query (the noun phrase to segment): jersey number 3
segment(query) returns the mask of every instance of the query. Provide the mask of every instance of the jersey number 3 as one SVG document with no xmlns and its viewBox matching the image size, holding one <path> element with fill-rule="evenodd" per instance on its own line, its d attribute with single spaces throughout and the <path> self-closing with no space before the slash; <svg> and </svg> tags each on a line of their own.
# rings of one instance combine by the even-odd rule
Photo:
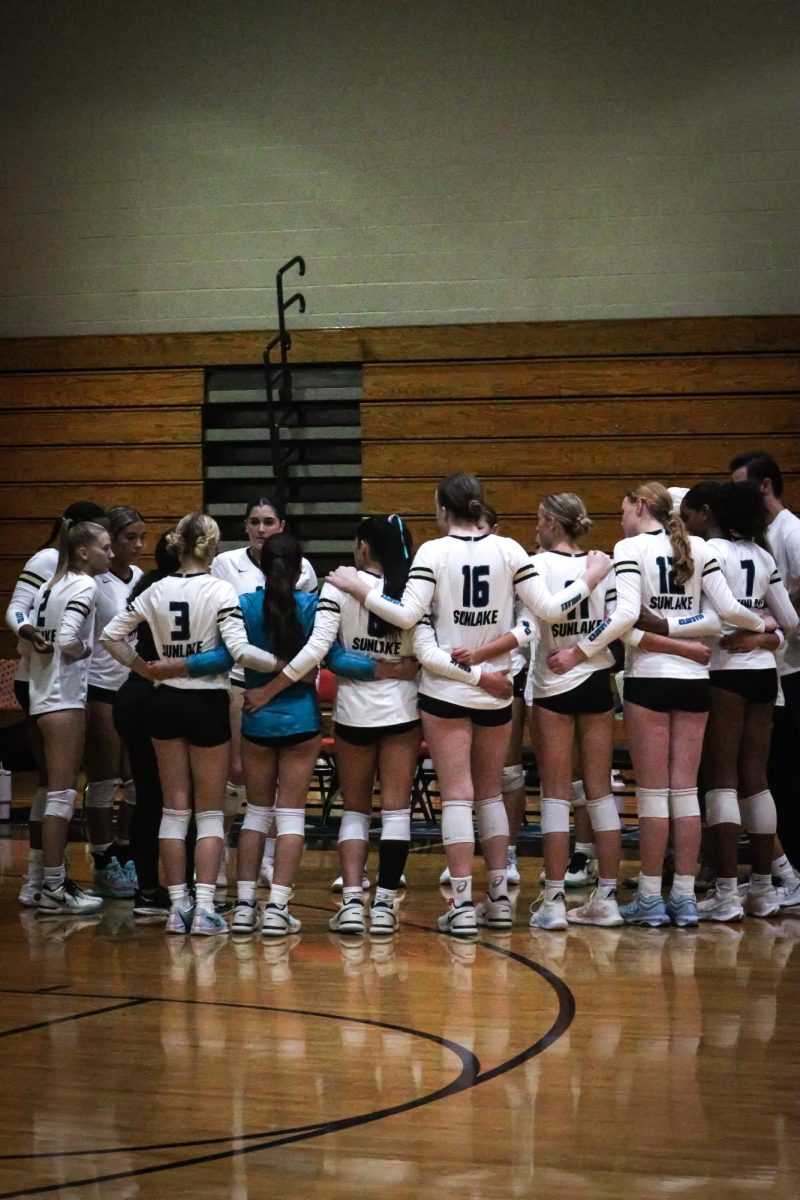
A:
<svg viewBox="0 0 800 1200">
<path fill-rule="evenodd" d="M 170 635 L 172 641 L 188 641 L 190 637 L 189 606 L 187 602 L 171 602 L 169 605 L 169 611 L 172 617 L 173 628 Z"/>
</svg>

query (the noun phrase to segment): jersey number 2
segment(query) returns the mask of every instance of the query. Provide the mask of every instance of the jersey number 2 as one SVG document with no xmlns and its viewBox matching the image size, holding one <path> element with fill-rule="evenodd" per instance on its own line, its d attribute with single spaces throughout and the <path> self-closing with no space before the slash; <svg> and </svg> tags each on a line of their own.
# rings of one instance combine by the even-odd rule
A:
<svg viewBox="0 0 800 1200">
<path fill-rule="evenodd" d="M 190 636 L 189 611 L 189 606 L 187 602 L 171 602 L 169 605 L 169 611 L 172 616 L 173 628 L 170 635 L 172 641 L 188 641 Z"/>
</svg>

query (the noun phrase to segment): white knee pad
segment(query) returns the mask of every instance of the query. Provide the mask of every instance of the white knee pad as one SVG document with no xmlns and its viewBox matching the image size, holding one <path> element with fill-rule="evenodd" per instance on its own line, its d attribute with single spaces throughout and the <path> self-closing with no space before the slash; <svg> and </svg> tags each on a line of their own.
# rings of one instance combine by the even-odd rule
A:
<svg viewBox="0 0 800 1200">
<path fill-rule="evenodd" d="M 367 842 L 369 838 L 370 815 L 361 812 L 345 810 L 342 815 L 338 840 L 339 844 L 351 840 Z"/>
<path fill-rule="evenodd" d="M 275 807 L 275 817 L 277 837 L 288 835 L 305 836 L 305 808 L 287 808 Z"/>
<path fill-rule="evenodd" d="M 694 817 L 700 817 L 700 811 L 697 787 L 693 788 L 669 789 L 669 810 L 671 818 Z"/>
<path fill-rule="evenodd" d="M 411 834 L 411 808 L 399 810 L 383 811 L 381 815 L 381 840 L 388 840 L 410 842 Z"/>
<path fill-rule="evenodd" d="M 122 780 L 118 778 L 95 782 L 90 782 L 87 786 L 85 796 L 85 804 L 87 809 L 109 809 L 113 807 L 116 794 Z"/>
<path fill-rule="evenodd" d="M 196 841 L 207 838 L 216 838 L 223 839 L 225 835 L 224 828 L 224 819 L 222 810 L 210 810 L 206 811 L 196 812 L 195 817 L 197 830 Z"/>
<path fill-rule="evenodd" d="M 525 786 L 525 777 L 522 763 L 518 764 L 503 767 L 502 772 L 502 777 L 501 790 L 503 794 L 513 793 Z"/>
<path fill-rule="evenodd" d="M 620 830 L 621 824 L 614 794 L 610 794 L 593 801 L 587 801 L 586 806 L 592 828 L 594 833 Z"/>
<path fill-rule="evenodd" d="M 478 800 L 475 805 L 475 813 L 478 833 L 482 843 L 496 837 L 504 837 L 508 838 L 509 832 L 508 816 L 501 795 Z"/>
<path fill-rule="evenodd" d="M 453 844 L 469 844 L 474 846 L 474 835 L 472 813 L 472 805 L 471 801 L 449 800 L 442 799 L 442 841 L 445 846 Z"/>
<path fill-rule="evenodd" d="M 46 787 L 39 787 L 36 791 L 32 799 L 30 808 L 29 821 L 41 823 L 44 818 L 48 793 Z"/>
<path fill-rule="evenodd" d="M 267 834 L 274 817 L 274 808 L 247 803 L 241 830 L 252 830 L 265 835 Z"/>
<path fill-rule="evenodd" d="M 586 806 L 587 800 L 584 785 L 582 780 L 578 779 L 571 782 L 571 797 L 572 803 L 575 808 Z"/>
<path fill-rule="evenodd" d="M 245 794 L 245 790 L 243 786 L 235 785 L 228 783 L 225 790 L 225 794 L 223 803 L 224 813 L 227 816 L 233 816 L 237 815 L 241 807 Z"/>
<path fill-rule="evenodd" d="M 541 831 L 543 835 L 554 833 L 570 833 L 570 805 L 569 801 L 557 798 L 543 797 L 541 801 Z"/>
<path fill-rule="evenodd" d="M 669 818 L 669 788 L 652 788 L 636 787 L 636 793 L 638 814 L 640 818 Z"/>
<path fill-rule="evenodd" d="M 737 825 L 741 824 L 740 808 L 736 789 L 712 789 L 705 793 L 706 817 L 707 826 L 711 827 L 725 823 Z"/>
<path fill-rule="evenodd" d="M 57 817 L 69 821 L 73 815 L 77 794 L 72 788 L 59 791 L 47 791 L 46 796 L 46 801 L 44 813 L 44 817 Z"/>
<path fill-rule="evenodd" d="M 123 802 L 131 807 L 135 807 L 137 802 L 137 798 L 135 785 L 132 779 L 122 781 Z"/>
<path fill-rule="evenodd" d="M 777 829 L 777 817 L 775 803 L 770 791 L 766 790 L 746 798 L 742 798 L 740 802 L 743 823 L 748 832 L 756 835 L 765 834 L 775 834 Z"/>
<path fill-rule="evenodd" d="M 177 810 L 164 807 L 162 811 L 162 817 L 159 830 L 159 840 L 174 840 L 185 841 L 191 817 L 191 810 Z"/>
</svg>

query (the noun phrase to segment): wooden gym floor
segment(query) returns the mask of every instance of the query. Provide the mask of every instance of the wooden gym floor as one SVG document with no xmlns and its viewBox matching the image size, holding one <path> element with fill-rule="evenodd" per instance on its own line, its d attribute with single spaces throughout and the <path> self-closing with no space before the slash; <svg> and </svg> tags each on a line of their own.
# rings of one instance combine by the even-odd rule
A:
<svg viewBox="0 0 800 1200">
<path fill-rule="evenodd" d="M 525 858 L 514 931 L 462 945 L 433 933 L 434 918 L 445 906 L 437 881 L 443 862 L 440 848 L 413 850 L 401 934 L 388 941 L 337 937 L 326 930 L 337 858 L 332 850 L 307 852 L 293 909 L 303 922 L 303 932 L 286 941 L 167 938 L 160 927 L 134 924 L 128 903 L 110 902 L 102 914 L 84 920 L 42 921 L 15 901 L 26 845 L 17 837 L 0 841 L 0 1198 L 54 1196 L 68 1200 L 150 1200 L 184 1196 L 238 1200 L 389 1200 L 450 1195 L 465 1200 L 683 1197 L 713 1200 L 742 1196 L 796 1199 L 799 1193 L 800 917 L 686 931 L 575 929 L 566 934 L 533 933 L 526 924 L 541 861 Z M 89 878 L 85 847 L 71 847 L 72 874 Z"/>
</svg>

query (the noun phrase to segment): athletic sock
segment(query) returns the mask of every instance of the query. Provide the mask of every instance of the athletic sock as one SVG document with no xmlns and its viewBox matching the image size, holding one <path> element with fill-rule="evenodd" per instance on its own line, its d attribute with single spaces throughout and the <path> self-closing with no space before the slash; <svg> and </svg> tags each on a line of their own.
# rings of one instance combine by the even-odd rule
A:
<svg viewBox="0 0 800 1200">
<path fill-rule="evenodd" d="M 27 874 L 29 882 L 36 884 L 40 884 L 43 879 L 43 851 L 40 849 L 29 849 L 28 857 Z"/>
<path fill-rule="evenodd" d="M 409 841 L 381 838 L 378 848 L 379 861 L 378 886 L 387 889 L 397 890 L 408 856 L 410 845 Z"/>
<path fill-rule="evenodd" d="M 256 881 L 237 881 L 237 882 L 237 902 L 244 902 L 251 903 L 255 900 L 256 890 Z"/>
<path fill-rule="evenodd" d="M 167 886 L 171 904 L 181 911 L 187 911 L 191 908 L 192 904 L 187 884 Z"/>
<path fill-rule="evenodd" d="M 796 877 L 794 869 L 787 856 L 785 854 L 772 861 L 772 874 L 780 879 L 782 884 L 786 886 L 794 886 L 796 882 Z"/>
<path fill-rule="evenodd" d="M 292 886 L 273 884 L 271 886 L 268 903 L 282 909 L 287 908 L 292 892 Z"/>
<path fill-rule="evenodd" d="M 56 891 L 64 884 L 66 877 L 66 870 L 63 864 L 57 867 L 43 867 L 43 884 L 46 889 L 50 891 Z"/>
<path fill-rule="evenodd" d="M 350 887 L 343 887 L 342 895 L 343 897 L 343 904 L 346 904 L 355 902 L 363 904 L 363 893 L 361 885 Z"/>
<path fill-rule="evenodd" d="M 375 898 L 375 904 L 381 904 L 389 907 L 393 907 L 396 897 L 396 889 L 391 889 L 378 885 L 376 889 Z"/>
<path fill-rule="evenodd" d="M 507 855 L 509 864 L 516 864 L 517 860 L 517 846 L 509 842 L 508 850 Z"/>
<path fill-rule="evenodd" d="M 216 888 L 216 884 L 195 883 L 195 894 L 196 904 L 199 909 L 210 912 L 214 912 L 214 896 Z"/>
<path fill-rule="evenodd" d="M 451 884 L 455 907 L 467 904 L 472 904 L 472 875 L 458 877 L 451 875 Z"/>
<path fill-rule="evenodd" d="M 599 895 L 603 898 L 608 898 L 611 894 L 616 893 L 617 887 L 617 878 L 603 877 L 598 878 L 597 890 Z"/>
<path fill-rule="evenodd" d="M 275 853 L 275 843 L 276 839 L 267 837 L 265 841 L 265 845 L 262 858 L 270 861 L 274 861 Z"/>
<path fill-rule="evenodd" d="M 499 870 L 489 869 L 489 878 L 488 895 L 490 899 L 495 900 L 501 897 L 506 897 L 508 888 L 507 881 L 508 872 L 506 868 Z"/>
<path fill-rule="evenodd" d="M 760 874 L 753 872 L 750 879 L 750 886 L 752 890 L 757 891 L 764 890 L 772 886 L 772 878 L 771 874 Z"/>
<path fill-rule="evenodd" d="M 558 899 L 564 899 L 564 879 L 552 879 L 546 878 L 544 886 L 544 902 L 552 902 Z"/>
<path fill-rule="evenodd" d="M 681 875 L 675 874 L 671 889 L 671 895 L 678 897 L 694 897 L 695 881 L 694 875 Z"/>
<path fill-rule="evenodd" d="M 716 888 L 718 893 L 732 896 L 737 894 L 737 877 L 718 877 L 716 879 Z"/>
<path fill-rule="evenodd" d="M 640 895 L 650 897 L 660 896 L 662 887 L 662 879 L 660 875 L 656 876 L 648 876 L 641 874 L 638 888 Z"/>
<path fill-rule="evenodd" d="M 575 853 L 579 853 L 583 854 L 590 859 L 595 857 L 595 847 L 594 843 L 584 843 L 576 842 L 575 847 Z"/>
</svg>

